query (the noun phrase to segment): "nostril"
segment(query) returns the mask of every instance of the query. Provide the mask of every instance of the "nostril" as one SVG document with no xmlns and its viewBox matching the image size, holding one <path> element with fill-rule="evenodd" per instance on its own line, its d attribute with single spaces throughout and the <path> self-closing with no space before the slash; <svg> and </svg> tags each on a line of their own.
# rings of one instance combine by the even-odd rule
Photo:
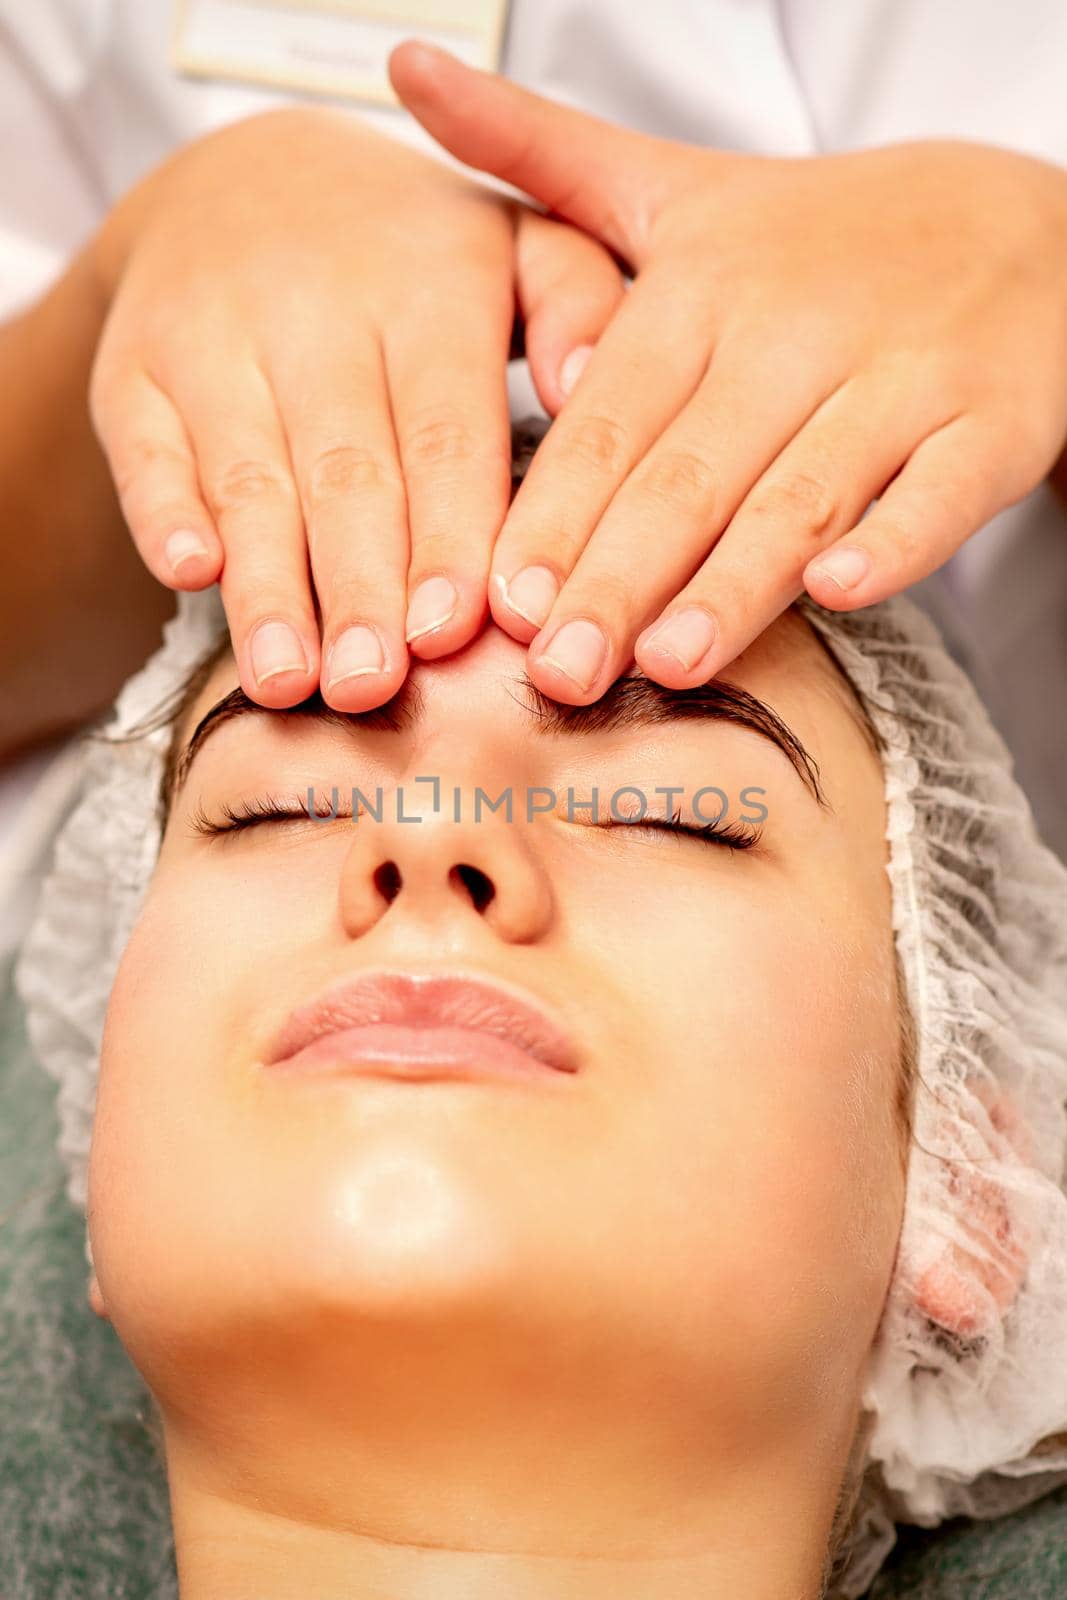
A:
<svg viewBox="0 0 1067 1600">
<path fill-rule="evenodd" d="M 462 883 L 469 893 L 476 910 L 481 911 L 492 901 L 496 892 L 495 887 L 487 875 L 476 867 L 466 864 L 459 864 L 451 869 L 449 876 L 450 881 L 457 879 Z"/>
<path fill-rule="evenodd" d="M 402 880 L 400 872 L 395 862 L 387 861 L 379 866 L 375 871 L 373 876 L 375 887 L 383 896 L 390 905 L 399 892 Z"/>
</svg>

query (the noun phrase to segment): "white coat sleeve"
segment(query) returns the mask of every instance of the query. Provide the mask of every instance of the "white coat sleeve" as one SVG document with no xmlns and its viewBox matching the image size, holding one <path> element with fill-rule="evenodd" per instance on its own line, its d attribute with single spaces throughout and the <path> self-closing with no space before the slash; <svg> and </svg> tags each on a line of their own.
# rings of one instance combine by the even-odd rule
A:
<svg viewBox="0 0 1067 1600">
<path fill-rule="evenodd" d="M 49 7 L 36 1 L 21 14 L 33 18 L 34 38 L 23 26 L 14 7 L 0 3 L 0 320 L 6 320 L 35 300 L 59 277 L 75 251 L 92 233 L 106 211 L 106 203 L 93 177 L 92 155 L 70 117 L 70 104 L 52 75 L 41 70 L 39 27 Z M 67 83 L 77 84 L 79 64 L 75 55 L 67 60 Z M 77 42 L 68 38 L 62 42 L 71 51 Z"/>
</svg>

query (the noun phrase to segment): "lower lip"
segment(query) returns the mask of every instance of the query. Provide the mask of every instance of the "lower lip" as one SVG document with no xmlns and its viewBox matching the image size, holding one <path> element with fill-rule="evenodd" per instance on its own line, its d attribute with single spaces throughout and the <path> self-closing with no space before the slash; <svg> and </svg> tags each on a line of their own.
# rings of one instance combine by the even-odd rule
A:
<svg viewBox="0 0 1067 1600">
<path fill-rule="evenodd" d="M 271 1070 L 310 1076 L 358 1074 L 414 1081 L 480 1081 L 565 1079 L 573 1074 L 552 1067 L 506 1039 L 469 1028 L 372 1023 L 324 1035 L 291 1056 L 272 1065 Z"/>
</svg>

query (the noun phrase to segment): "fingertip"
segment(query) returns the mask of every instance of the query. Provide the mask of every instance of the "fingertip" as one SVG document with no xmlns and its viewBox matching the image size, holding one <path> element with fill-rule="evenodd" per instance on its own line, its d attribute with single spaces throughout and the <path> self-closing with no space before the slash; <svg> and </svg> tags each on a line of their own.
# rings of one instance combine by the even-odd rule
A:
<svg viewBox="0 0 1067 1600">
<path fill-rule="evenodd" d="M 689 687 L 705 681 L 711 676 L 712 662 L 723 665 L 724 643 L 719 620 L 707 606 L 692 599 L 683 599 L 675 609 L 664 613 L 638 635 L 634 645 L 634 658 L 649 676 L 670 687 Z"/>
<path fill-rule="evenodd" d="M 532 380 L 545 411 L 553 418 L 559 413 L 573 392 L 595 348 L 585 334 L 572 335 L 558 329 L 539 328 L 538 323 L 541 319 L 533 319 L 527 329 L 526 354 Z"/>
<path fill-rule="evenodd" d="M 405 646 L 410 653 L 424 659 L 431 659 L 456 647 L 450 642 L 457 634 L 457 618 L 450 618 L 447 623 L 422 631 L 411 632 L 405 636 Z"/>
<path fill-rule="evenodd" d="M 437 659 L 466 645 L 479 631 L 487 612 L 484 574 L 475 578 L 454 573 L 432 573 L 413 581 L 405 621 L 405 644 L 413 655 L 425 660 Z"/>
<path fill-rule="evenodd" d="M 308 697 L 313 691 L 319 675 L 320 657 L 317 639 L 311 644 L 304 626 L 276 616 L 259 620 L 252 628 L 243 648 L 235 647 L 235 656 L 245 664 L 239 668 L 244 691 L 259 704 L 276 709 L 291 706 Z"/>
<path fill-rule="evenodd" d="M 661 651 L 637 642 L 634 648 L 634 661 L 645 676 L 665 687 L 676 689 L 691 687 L 713 675 L 706 671 L 701 674 L 686 668 L 678 658 L 665 651 Z"/>
<path fill-rule="evenodd" d="M 479 616 L 466 611 L 449 620 L 447 624 L 408 639 L 406 645 L 411 654 L 420 660 L 431 661 L 452 653 L 466 646 L 479 633 L 484 612 Z"/>
<path fill-rule="evenodd" d="M 558 377 L 554 369 L 546 369 L 543 365 L 539 366 L 533 357 L 527 355 L 531 380 L 539 401 L 550 420 L 554 421 L 562 409 L 566 398 L 559 389 Z"/>
<path fill-rule="evenodd" d="M 159 576 L 170 587 L 184 589 L 199 590 L 216 581 L 220 569 L 222 550 L 216 537 L 193 529 L 180 529 L 171 533 L 164 541 Z"/>
<path fill-rule="evenodd" d="M 590 343 L 581 343 L 573 348 L 565 358 L 560 366 L 558 382 L 559 389 L 565 400 L 571 396 L 594 351 L 594 346 Z"/>
<path fill-rule="evenodd" d="M 866 551 L 856 546 L 836 546 L 815 557 L 803 572 L 804 587 L 815 601 L 828 609 L 847 611 L 872 602 L 869 579 L 872 571 L 871 559 Z"/>
<path fill-rule="evenodd" d="M 509 602 L 505 582 L 501 575 L 497 575 L 490 583 L 489 598 L 489 606 L 494 622 L 511 637 L 523 645 L 528 645 L 537 635 L 540 630 L 539 625 L 518 614 Z"/>
<path fill-rule="evenodd" d="M 433 97 L 440 73 L 451 66 L 464 65 L 458 58 L 440 47 L 418 38 L 403 40 L 390 52 L 387 63 L 390 82 L 402 99 Z"/>
<path fill-rule="evenodd" d="M 526 672 L 528 677 L 542 693 L 563 704 L 584 705 L 593 703 L 603 691 L 595 685 L 584 687 L 577 683 L 569 673 L 561 669 L 551 660 L 541 657 L 534 660 L 528 651 Z"/>
<path fill-rule="evenodd" d="M 534 561 L 524 565 L 507 580 L 503 573 L 494 573 L 490 582 L 490 602 L 495 620 L 520 642 L 528 644 L 545 628 L 562 587 L 560 577 L 544 564 Z"/>
<path fill-rule="evenodd" d="M 324 643 L 321 653 L 321 694 L 324 701 L 334 709 L 346 712 L 360 712 L 381 705 L 398 691 L 406 676 L 410 665 L 409 653 L 399 628 L 387 628 L 361 620 L 345 623 L 329 644 Z"/>
<path fill-rule="evenodd" d="M 868 596 L 851 594 L 842 590 L 829 580 L 815 577 L 804 585 L 805 590 L 812 600 L 824 609 L 844 614 L 874 603 L 874 598 Z"/>
<path fill-rule="evenodd" d="M 413 582 L 410 592 L 405 621 L 405 641 L 409 647 L 442 631 L 453 623 L 461 608 L 463 600 L 458 583 L 446 573 L 430 573 L 422 576 Z"/>
<path fill-rule="evenodd" d="M 598 699 L 614 676 L 615 651 L 603 625 L 588 616 L 573 616 L 557 624 L 550 618 L 527 652 L 527 673 L 536 686 L 556 699 L 573 704 L 589 704 Z"/>
<path fill-rule="evenodd" d="M 211 588 L 218 580 L 222 564 L 216 562 L 209 563 L 201 570 L 190 562 L 177 576 L 165 578 L 167 586 L 177 591 L 195 593 Z"/>
<path fill-rule="evenodd" d="M 359 713 L 378 707 L 393 697 L 401 687 L 410 665 L 409 653 L 405 649 L 398 652 L 387 669 L 362 676 L 350 676 L 332 683 L 327 683 L 325 670 L 320 691 L 324 701 L 334 709 L 349 713 Z"/>
<path fill-rule="evenodd" d="M 240 672 L 242 687 L 249 698 L 269 709 L 284 709 L 298 704 L 314 692 L 318 674 L 318 663 L 305 671 L 279 672 L 260 679 L 252 668 Z"/>
<path fill-rule="evenodd" d="M 618 266 L 604 246 L 572 225 L 523 211 L 517 232 L 516 281 L 518 301 L 525 323 L 525 351 L 540 399 L 552 416 L 559 411 L 576 386 L 597 345 L 614 318 L 627 292 Z"/>
</svg>

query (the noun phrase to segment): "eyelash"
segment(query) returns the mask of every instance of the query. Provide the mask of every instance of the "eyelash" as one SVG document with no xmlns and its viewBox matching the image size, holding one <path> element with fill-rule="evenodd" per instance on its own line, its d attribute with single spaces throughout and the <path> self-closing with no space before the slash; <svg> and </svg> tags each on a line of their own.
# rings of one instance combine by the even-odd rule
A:
<svg viewBox="0 0 1067 1600">
<path fill-rule="evenodd" d="M 735 850 L 749 850 L 759 843 L 762 829 L 750 827 L 738 822 L 726 826 L 720 821 L 697 824 L 682 823 L 680 807 L 670 818 L 636 820 L 632 822 L 611 822 L 600 826 L 612 828 L 641 828 L 653 831 L 692 837 Z"/>
<path fill-rule="evenodd" d="M 739 822 L 725 826 L 719 821 L 700 824 L 682 824 L 680 807 L 669 818 L 635 820 L 631 822 L 616 821 L 592 825 L 605 829 L 636 829 L 691 837 L 734 850 L 748 850 L 759 843 L 763 829 L 749 827 Z M 202 836 L 217 837 L 242 831 L 268 821 L 308 820 L 306 807 L 295 810 L 270 796 L 262 800 L 242 801 L 235 810 L 225 801 L 221 807 L 226 824 L 212 821 L 199 805 L 192 819 L 193 831 Z M 331 810 L 314 813 L 324 819 L 331 817 Z M 338 819 L 347 815 L 338 812 Z"/>
<path fill-rule="evenodd" d="M 226 802 L 222 802 L 221 811 L 227 822 L 223 824 L 212 821 L 199 804 L 192 820 L 193 830 L 200 835 L 214 837 L 242 831 L 265 821 L 307 820 L 309 815 L 305 806 L 295 810 L 269 794 L 264 800 L 242 801 L 235 810 Z M 332 809 L 324 811 L 316 810 L 315 814 L 325 819 L 331 817 Z M 346 814 L 338 813 L 339 818 Z"/>
</svg>

